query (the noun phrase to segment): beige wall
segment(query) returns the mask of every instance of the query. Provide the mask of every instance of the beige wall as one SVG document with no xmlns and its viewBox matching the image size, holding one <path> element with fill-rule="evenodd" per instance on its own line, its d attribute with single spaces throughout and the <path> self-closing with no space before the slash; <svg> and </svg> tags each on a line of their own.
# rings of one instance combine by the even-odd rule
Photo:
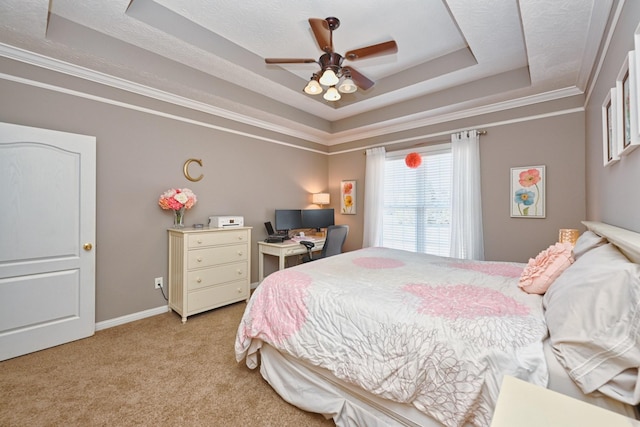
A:
<svg viewBox="0 0 640 427">
<path fill-rule="evenodd" d="M 153 289 L 153 278 L 160 276 L 167 278 L 167 242 L 166 229 L 172 225 L 172 212 L 162 210 L 157 204 L 158 196 L 170 187 L 189 187 L 197 194 L 198 202 L 186 215 L 186 224 L 206 223 L 211 214 L 235 214 L 244 216 L 245 224 L 253 227 L 252 281 L 257 281 L 257 241 L 266 237 L 264 222 L 273 219 L 273 209 L 312 207 L 310 193 L 327 190 L 328 159 L 326 155 L 183 122 L 108 104 L 0 80 L 0 92 L 4 101 L 0 104 L 0 121 L 97 136 L 96 321 L 103 321 L 161 306 L 166 303 L 158 290 Z M 183 164 L 189 158 L 202 159 L 203 167 L 192 165 L 191 175 L 205 174 L 200 182 L 190 182 L 183 175 Z M 188 111 L 180 111 L 184 116 L 200 118 Z M 46 221 L 46 211 L 41 216 Z"/>
<path fill-rule="evenodd" d="M 166 229 L 172 221 L 170 212 L 161 210 L 157 205 L 158 194 L 170 187 L 190 187 L 199 197 L 197 205 L 187 213 L 187 224 L 206 223 L 208 216 L 216 214 L 244 215 L 246 224 L 253 227 L 252 281 L 257 281 L 257 241 L 265 238 L 264 221 L 273 220 L 274 208 L 311 208 L 310 193 L 330 190 L 333 208 L 338 210 L 340 180 L 357 179 L 357 215 L 336 215 L 336 223 L 350 225 L 351 231 L 344 249 L 353 250 L 361 247 L 364 191 L 364 148 L 328 155 L 276 143 L 280 138 L 255 129 L 242 129 L 242 135 L 212 128 L 208 117 L 154 102 L 153 108 L 202 121 L 195 124 L 73 96 L 0 80 L 0 92 L 13 102 L 0 104 L 0 121 L 97 136 L 97 297 L 96 318 L 98 322 L 158 307 L 165 303 L 160 293 L 152 287 L 154 277 L 167 276 Z M 577 226 L 584 215 L 583 113 L 562 113 L 554 117 L 482 127 L 489 133 L 482 137 L 483 180 L 486 253 L 488 259 L 525 261 L 557 238 L 557 228 Z M 548 218 L 543 220 L 510 219 L 508 212 L 508 187 L 510 166 L 546 164 L 548 177 Z M 195 183 L 185 180 L 181 167 L 188 157 L 202 159 L 204 166 L 191 172 L 204 174 L 204 180 Z M 433 129 L 440 133 L 463 126 L 472 127 L 473 123 L 460 121 L 420 130 L 427 137 Z M 495 123 L 502 119 L 515 120 L 513 111 L 479 118 L 476 124 Z M 271 260 L 266 267 L 268 273 L 276 268 Z"/>
<path fill-rule="evenodd" d="M 587 148 L 586 152 L 587 190 L 587 219 L 601 221 L 640 232 L 640 201 L 637 186 L 640 181 L 640 149 L 635 150 L 615 164 L 608 167 L 603 167 L 602 130 L 601 107 L 607 93 L 614 86 L 618 74 L 629 51 L 634 50 L 634 34 L 640 22 L 640 1 L 626 1 L 618 21 L 612 38 L 587 105 L 586 114 L 586 134 Z"/>
<path fill-rule="evenodd" d="M 485 247 L 485 259 L 525 262 L 558 239 L 558 228 L 581 228 L 580 221 L 585 218 L 584 147 L 584 113 L 570 111 L 561 111 L 550 117 L 523 116 L 518 119 L 511 118 L 512 123 L 492 125 L 501 121 L 501 114 L 493 114 L 487 125 L 478 125 L 488 133 L 481 137 L 481 169 Z M 510 218 L 510 167 L 546 165 L 547 183 L 547 210 L 545 219 Z M 358 180 L 358 212 L 357 216 L 341 215 L 336 221 L 352 225 L 347 249 L 361 247 L 362 237 L 365 161 L 362 149 L 342 154 L 335 154 L 330 157 L 329 178 L 332 197 L 338 197 L 340 180 L 353 178 Z M 452 131 L 461 127 L 459 122 L 448 123 Z M 430 135 L 430 129 L 423 129 L 425 135 Z M 441 125 L 437 133 L 444 132 Z M 438 141 L 443 141 L 443 137 L 439 136 Z"/>
<path fill-rule="evenodd" d="M 336 224 L 345 224 L 349 225 L 349 233 L 343 249 L 349 251 L 361 248 L 362 244 L 363 233 L 362 226 L 364 218 L 363 210 L 365 165 L 365 157 L 363 148 L 341 155 L 330 156 L 329 162 L 328 175 L 332 206 L 336 212 L 336 216 L 335 220 Z M 340 186 L 342 180 L 356 180 L 356 214 L 340 214 Z"/>
<path fill-rule="evenodd" d="M 365 147 L 383 145 L 396 149 L 425 141 L 446 141 L 450 133 L 462 129 L 478 128 L 489 132 L 481 140 L 484 231 L 486 259 L 524 261 L 556 240 L 558 227 L 579 227 L 582 219 L 602 220 L 640 231 L 640 201 L 631 190 L 640 179 L 640 149 L 612 168 L 602 168 L 600 106 L 606 90 L 612 86 L 627 51 L 633 48 L 633 34 L 640 18 L 640 4 L 627 1 L 608 53 L 584 113 L 585 98 L 581 96 L 472 117 L 328 148 L 213 116 L 112 89 L 0 58 L 3 72 L 97 96 L 124 102 L 124 106 L 0 79 L 0 121 L 97 136 L 97 294 L 96 321 L 100 322 L 167 304 L 152 286 L 154 277 L 167 275 L 166 229 L 172 222 L 170 213 L 157 207 L 158 194 L 170 187 L 192 187 L 200 200 L 187 215 L 187 223 L 206 222 L 210 214 L 243 214 L 246 224 L 253 227 L 252 281 L 257 280 L 257 241 L 265 237 L 263 221 L 273 220 L 273 209 L 311 207 L 310 193 L 330 190 L 333 208 L 338 209 L 340 180 L 357 179 L 357 215 L 336 215 L 336 223 L 352 226 L 345 248 L 352 251 L 362 245 Z M 547 165 L 547 219 L 515 219 L 509 217 L 509 171 L 512 166 Z M 203 159 L 203 167 L 192 172 L 205 174 L 203 180 L 194 184 L 182 176 L 182 165 L 187 158 Z M 149 107 L 151 112 L 142 112 L 125 105 Z M 163 118 L 152 111 L 169 115 Z M 194 120 L 190 124 L 179 118 Z"/>
</svg>

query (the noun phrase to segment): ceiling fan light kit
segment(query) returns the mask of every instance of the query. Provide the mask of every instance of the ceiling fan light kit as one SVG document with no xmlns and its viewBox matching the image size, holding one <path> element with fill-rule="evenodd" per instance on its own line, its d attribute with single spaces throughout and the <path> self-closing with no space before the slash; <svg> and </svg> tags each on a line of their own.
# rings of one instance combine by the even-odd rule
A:
<svg viewBox="0 0 640 427">
<path fill-rule="evenodd" d="M 334 71 L 330 69 L 327 69 L 323 72 L 322 76 L 319 81 L 320 84 L 326 86 L 332 86 L 336 85 L 339 81 L 339 79 Z"/>
<path fill-rule="evenodd" d="M 347 77 L 342 83 L 339 87 L 338 90 L 343 93 L 353 93 L 357 91 L 357 86 L 356 86 L 351 78 Z"/>
<path fill-rule="evenodd" d="M 357 60 L 369 57 L 397 53 L 397 44 L 393 40 L 349 51 L 343 56 L 335 52 L 333 48 L 333 31 L 339 27 L 340 21 L 334 17 L 329 17 L 325 19 L 309 18 L 310 25 L 317 43 L 321 50 L 325 52 L 318 60 L 297 58 L 266 58 L 265 63 L 270 64 L 317 63 L 320 67 L 320 73 L 314 73 L 309 82 L 304 88 L 304 92 L 310 95 L 316 95 L 323 92 L 323 86 L 329 87 L 323 96 L 326 101 L 336 101 L 342 98 L 340 93 L 351 93 L 356 92 L 358 88 L 366 90 L 373 86 L 374 82 L 349 66 L 341 66 L 344 60 Z"/>
<path fill-rule="evenodd" d="M 315 95 L 321 93 L 322 93 L 323 90 L 319 83 L 316 79 L 312 78 L 304 89 L 304 92 L 311 95 Z"/>
<path fill-rule="evenodd" d="M 342 98 L 339 92 L 335 87 L 336 86 L 331 86 L 326 92 L 323 96 L 324 99 L 328 101 L 336 101 Z"/>
</svg>

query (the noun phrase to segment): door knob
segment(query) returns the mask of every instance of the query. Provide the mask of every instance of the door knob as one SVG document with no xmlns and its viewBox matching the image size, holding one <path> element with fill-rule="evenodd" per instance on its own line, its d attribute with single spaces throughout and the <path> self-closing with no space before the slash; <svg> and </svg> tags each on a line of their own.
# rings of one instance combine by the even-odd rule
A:
<svg viewBox="0 0 640 427">
<path fill-rule="evenodd" d="M 92 249 L 92 244 L 90 243 L 86 243 L 83 245 L 83 249 L 86 251 L 91 251 Z"/>
</svg>

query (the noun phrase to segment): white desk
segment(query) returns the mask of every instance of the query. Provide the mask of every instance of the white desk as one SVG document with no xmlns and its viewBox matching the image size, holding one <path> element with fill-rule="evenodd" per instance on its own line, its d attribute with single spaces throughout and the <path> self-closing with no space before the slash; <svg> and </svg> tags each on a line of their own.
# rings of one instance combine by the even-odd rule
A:
<svg viewBox="0 0 640 427">
<path fill-rule="evenodd" d="M 258 259 L 259 281 L 262 281 L 264 277 L 264 256 L 269 255 L 278 257 L 279 261 L 279 270 L 283 270 L 285 267 L 285 259 L 289 256 L 307 254 L 307 248 L 298 242 L 292 240 L 288 240 L 282 243 L 269 243 L 262 241 L 258 241 L 258 248 L 259 252 Z M 311 251 L 319 251 L 323 248 L 325 240 L 324 238 L 315 238 L 312 240 L 315 246 Z"/>
<path fill-rule="evenodd" d="M 625 427 L 640 426 L 640 422 L 610 411 L 578 400 L 545 388 L 534 385 L 513 377 L 505 376 L 503 381 L 493 417 L 491 427 L 588 427 Z"/>
</svg>

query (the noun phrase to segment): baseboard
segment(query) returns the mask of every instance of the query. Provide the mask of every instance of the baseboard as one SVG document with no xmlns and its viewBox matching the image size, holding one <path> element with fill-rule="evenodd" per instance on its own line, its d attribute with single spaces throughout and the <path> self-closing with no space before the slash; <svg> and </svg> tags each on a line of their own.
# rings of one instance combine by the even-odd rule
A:
<svg viewBox="0 0 640 427">
<path fill-rule="evenodd" d="M 254 282 L 250 284 L 250 288 L 251 290 L 255 290 L 258 287 L 259 283 L 260 282 Z"/>
<path fill-rule="evenodd" d="M 139 312 L 100 322 L 96 323 L 95 331 L 97 331 L 128 323 L 134 321 L 139 320 L 160 314 L 166 313 L 169 309 L 168 305 L 167 305 Z"/>
</svg>

